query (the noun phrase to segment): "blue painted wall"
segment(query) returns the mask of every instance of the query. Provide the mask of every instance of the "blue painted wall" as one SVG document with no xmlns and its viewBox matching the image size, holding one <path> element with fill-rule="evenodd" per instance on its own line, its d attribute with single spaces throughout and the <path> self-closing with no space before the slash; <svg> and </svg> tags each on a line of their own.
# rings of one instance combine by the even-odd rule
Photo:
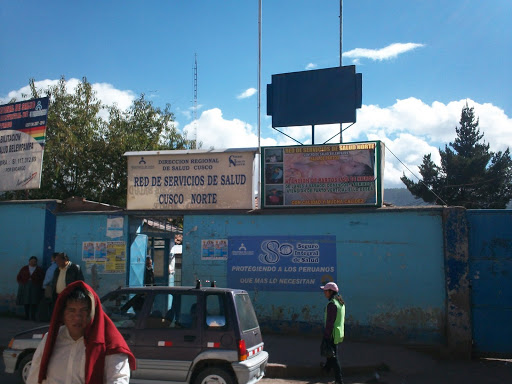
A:
<svg viewBox="0 0 512 384">
<path fill-rule="evenodd" d="M 502 355 L 510 357 L 512 353 L 512 210 L 469 210 L 467 213 L 470 231 L 469 241 L 470 273 L 472 288 L 472 305 L 474 353 L 478 355 Z"/>
<path fill-rule="evenodd" d="M 374 211 L 361 213 L 307 214 L 188 215 L 184 219 L 183 285 L 192 285 L 197 277 L 203 280 L 216 280 L 219 286 L 226 286 L 227 264 L 225 260 L 201 260 L 201 239 L 224 239 L 230 236 L 269 236 L 332 235 L 336 236 L 337 280 L 347 308 L 347 327 L 354 338 L 376 338 L 425 343 L 439 343 L 444 341 L 444 322 L 446 311 L 442 209 L 418 210 Z M 319 289 L 312 292 L 249 291 L 261 323 L 266 327 L 277 330 L 311 331 L 322 326 L 325 300 Z"/>
<path fill-rule="evenodd" d="M 53 213 L 56 205 L 55 201 L 41 201 L 0 203 L 0 258 L 1 262 L 0 277 L 0 311 L 16 311 L 15 300 L 17 288 L 16 276 L 21 267 L 28 264 L 28 259 L 32 256 L 37 256 L 39 266 L 48 265 L 53 248 L 55 235 L 55 217 Z"/>
<path fill-rule="evenodd" d="M 477 353 L 503 352 L 499 343 L 509 339 L 511 288 L 512 211 L 466 210 L 459 208 L 427 207 L 421 208 L 363 210 L 338 210 L 334 213 L 314 210 L 277 212 L 264 211 L 204 214 L 197 212 L 184 215 L 183 285 L 193 285 L 196 278 L 217 281 L 219 286 L 227 286 L 227 260 L 201 260 L 201 239 L 226 239 L 232 236 L 304 236 L 319 235 L 334 236 L 336 240 L 337 280 L 347 304 L 347 331 L 352 338 L 446 345 L 466 352 L 471 349 L 472 331 Z M 15 311 L 14 301 L 17 289 L 15 275 L 32 254 L 40 257 L 40 265 L 47 265 L 52 251 L 67 252 L 72 261 L 86 268 L 81 256 L 83 241 L 125 241 L 127 254 L 127 274 L 94 274 L 85 270 L 86 281 L 97 289 L 100 295 L 125 284 L 128 280 L 130 242 L 135 236 L 141 220 L 125 213 L 123 236 L 113 239 L 106 236 L 107 219 L 112 212 L 56 213 L 57 202 L 53 200 L 38 201 L 0 202 L 0 312 Z M 317 331 L 322 324 L 325 301 L 320 291 L 304 292 L 259 291 L 249 290 L 262 325 L 268 329 L 283 331 Z M 497 323 L 505 325 L 488 327 Z"/>
<path fill-rule="evenodd" d="M 57 218 L 55 248 L 57 252 L 66 252 L 73 263 L 79 264 L 83 271 L 86 283 L 90 284 L 96 291 L 100 297 L 112 290 L 118 287 L 126 285 L 127 273 L 119 274 L 115 274 L 99 273 L 94 270 L 87 270 L 85 262 L 82 259 L 82 246 L 83 242 L 124 241 L 127 248 L 129 248 L 128 219 L 124 217 L 124 223 L 123 236 L 116 238 L 107 237 L 107 220 L 110 214 L 106 213 L 89 212 L 85 213 L 59 214 Z M 125 271 L 129 271 L 127 265 Z"/>
</svg>

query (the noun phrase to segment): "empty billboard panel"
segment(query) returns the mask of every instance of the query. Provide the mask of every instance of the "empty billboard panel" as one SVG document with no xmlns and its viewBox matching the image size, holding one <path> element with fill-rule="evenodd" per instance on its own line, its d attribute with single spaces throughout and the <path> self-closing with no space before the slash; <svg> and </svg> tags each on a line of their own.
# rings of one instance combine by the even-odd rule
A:
<svg viewBox="0 0 512 384">
<path fill-rule="evenodd" d="M 272 115 L 272 126 L 277 127 L 311 125 L 350 122 L 356 122 L 356 109 L 361 107 L 362 97 L 362 74 L 355 74 L 355 66 L 344 66 L 310 71 L 306 71 L 272 75 L 272 83 L 267 86 L 267 115 Z"/>
</svg>

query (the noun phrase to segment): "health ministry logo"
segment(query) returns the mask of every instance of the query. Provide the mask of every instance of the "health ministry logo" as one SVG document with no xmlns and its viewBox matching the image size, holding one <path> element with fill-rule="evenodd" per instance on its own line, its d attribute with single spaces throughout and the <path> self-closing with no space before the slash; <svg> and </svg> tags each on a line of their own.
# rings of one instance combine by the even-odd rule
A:
<svg viewBox="0 0 512 384">
<path fill-rule="evenodd" d="M 267 240 L 262 242 L 260 247 L 263 253 L 259 255 L 258 260 L 263 264 L 274 264 L 278 263 L 281 257 L 287 257 L 292 255 L 294 248 L 292 244 L 286 243 L 281 244 L 278 240 Z"/>
<path fill-rule="evenodd" d="M 153 169 L 156 167 L 153 165 L 147 165 L 147 163 L 144 157 L 145 156 L 140 156 L 140 158 L 138 161 L 138 165 L 131 165 L 130 169 L 140 169 L 138 170 L 147 169 Z"/>
<path fill-rule="evenodd" d="M 232 251 L 232 255 L 241 256 L 252 256 L 254 253 L 254 251 L 248 251 L 243 242 L 241 244 L 238 250 Z"/>
<path fill-rule="evenodd" d="M 229 167 L 233 166 L 234 167 L 239 166 L 243 166 L 245 165 L 245 161 L 242 155 L 230 155 L 228 159 Z"/>
</svg>

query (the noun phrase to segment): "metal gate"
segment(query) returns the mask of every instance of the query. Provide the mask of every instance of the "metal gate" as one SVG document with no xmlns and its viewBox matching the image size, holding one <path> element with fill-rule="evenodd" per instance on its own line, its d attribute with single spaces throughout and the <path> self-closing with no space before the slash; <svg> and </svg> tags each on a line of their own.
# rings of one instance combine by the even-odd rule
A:
<svg viewBox="0 0 512 384">
<path fill-rule="evenodd" d="M 129 286 L 135 287 L 139 286 L 143 286 L 144 274 L 144 270 L 146 254 L 148 238 L 147 235 L 141 234 L 137 234 L 132 238 L 132 242 L 130 248 L 130 265 L 129 282 Z"/>
<path fill-rule="evenodd" d="M 472 288 L 473 353 L 477 355 L 498 356 L 512 356 L 512 210 L 468 210 L 467 214 L 469 226 L 469 243 L 470 277 Z"/>
</svg>

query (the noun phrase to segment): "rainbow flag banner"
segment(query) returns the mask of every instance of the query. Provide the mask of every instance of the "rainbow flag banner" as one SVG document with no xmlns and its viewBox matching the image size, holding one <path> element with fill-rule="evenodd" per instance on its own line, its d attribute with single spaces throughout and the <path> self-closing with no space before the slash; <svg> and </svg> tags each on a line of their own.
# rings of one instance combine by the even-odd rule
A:
<svg viewBox="0 0 512 384">
<path fill-rule="evenodd" d="M 29 135 L 36 140 L 39 144 L 43 145 L 45 143 L 46 131 L 46 126 L 37 126 L 39 127 L 26 128 L 18 130 Z"/>
<path fill-rule="evenodd" d="M 0 191 L 20 190 L 40 188 L 42 164 L 43 155 L 46 133 L 49 98 L 45 97 L 10 104 L 0 105 Z"/>
</svg>

